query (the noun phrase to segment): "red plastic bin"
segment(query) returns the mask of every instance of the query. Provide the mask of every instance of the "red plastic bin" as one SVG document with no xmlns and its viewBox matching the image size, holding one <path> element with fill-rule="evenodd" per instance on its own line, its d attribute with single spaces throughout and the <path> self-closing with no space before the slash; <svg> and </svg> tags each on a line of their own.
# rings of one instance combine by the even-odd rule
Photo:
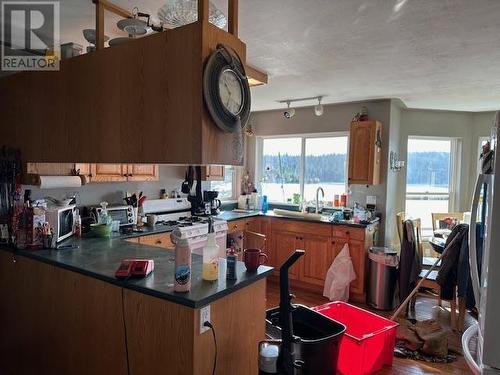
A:
<svg viewBox="0 0 500 375">
<path fill-rule="evenodd" d="M 344 302 L 330 302 L 313 308 L 313 309 L 328 317 L 345 325 L 347 329 L 341 342 L 338 359 L 338 373 L 346 375 L 370 374 L 381 369 L 385 365 L 392 365 L 393 359 L 393 354 L 398 323 L 392 321 L 360 308 L 354 306 Z"/>
</svg>

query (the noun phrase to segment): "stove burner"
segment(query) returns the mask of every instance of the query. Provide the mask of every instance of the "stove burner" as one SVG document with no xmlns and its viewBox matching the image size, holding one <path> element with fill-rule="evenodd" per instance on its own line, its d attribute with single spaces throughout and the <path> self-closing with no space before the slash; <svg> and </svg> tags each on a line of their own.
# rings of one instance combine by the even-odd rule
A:
<svg viewBox="0 0 500 375">
<path fill-rule="evenodd" d="M 165 221 L 164 220 L 163 225 L 170 226 L 175 226 L 179 224 L 179 221 L 173 220 L 168 220 L 170 221 Z"/>
</svg>

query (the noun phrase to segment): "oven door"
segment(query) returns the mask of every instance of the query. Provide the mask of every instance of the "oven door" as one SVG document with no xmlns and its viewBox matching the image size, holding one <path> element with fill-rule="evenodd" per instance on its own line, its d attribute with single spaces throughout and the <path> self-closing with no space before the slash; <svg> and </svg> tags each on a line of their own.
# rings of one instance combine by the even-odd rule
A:
<svg viewBox="0 0 500 375">
<path fill-rule="evenodd" d="M 129 206 L 124 206 L 126 207 L 114 208 L 108 208 L 108 213 L 111 217 L 113 221 L 120 221 L 120 226 L 123 226 L 135 224 L 135 216 L 133 208 Z"/>
<path fill-rule="evenodd" d="M 70 208 L 59 210 L 58 219 L 59 228 L 58 233 L 58 237 L 57 242 L 61 241 L 69 237 L 73 234 L 74 222 L 74 207 Z"/>
</svg>

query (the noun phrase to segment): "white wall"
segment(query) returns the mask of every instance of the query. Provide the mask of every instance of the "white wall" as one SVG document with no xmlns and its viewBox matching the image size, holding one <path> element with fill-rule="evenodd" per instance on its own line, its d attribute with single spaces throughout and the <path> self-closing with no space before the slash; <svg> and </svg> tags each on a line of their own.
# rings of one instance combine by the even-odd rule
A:
<svg viewBox="0 0 500 375">
<path fill-rule="evenodd" d="M 169 192 L 172 190 L 179 189 L 184 178 L 185 167 L 161 165 L 159 169 L 160 175 L 160 180 L 156 182 L 93 183 L 85 185 L 79 188 L 63 189 L 42 189 L 32 186 L 25 186 L 23 187 L 32 190 L 32 198 L 36 199 L 51 196 L 59 199 L 77 193 L 77 203 L 80 205 L 93 205 L 98 204 L 102 201 L 118 204 L 124 204 L 123 199 L 126 191 L 133 192 L 137 192 L 142 191 L 148 198 L 153 199 L 159 198 L 160 189 L 165 189 Z"/>
</svg>

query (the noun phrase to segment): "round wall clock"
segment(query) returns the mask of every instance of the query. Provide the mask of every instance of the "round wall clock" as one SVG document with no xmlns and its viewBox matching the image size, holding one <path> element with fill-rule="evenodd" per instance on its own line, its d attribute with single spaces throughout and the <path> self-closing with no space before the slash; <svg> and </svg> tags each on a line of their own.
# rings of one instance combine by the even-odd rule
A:
<svg viewBox="0 0 500 375">
<path fill-rule="evenodd" d="M 227 132 L 235 132 L 246 125 L 249 117 L 251 101 L 250 94 L 250 89 L 243 65 L 240 58 L 233 49 L 223 44 L 219 44 L 216 49 L 208 59 L 204 71 L 204 76 L 203 89 L 205 102 L 209 112 L 217 126 L 221 129 Z"/>
</svg>

